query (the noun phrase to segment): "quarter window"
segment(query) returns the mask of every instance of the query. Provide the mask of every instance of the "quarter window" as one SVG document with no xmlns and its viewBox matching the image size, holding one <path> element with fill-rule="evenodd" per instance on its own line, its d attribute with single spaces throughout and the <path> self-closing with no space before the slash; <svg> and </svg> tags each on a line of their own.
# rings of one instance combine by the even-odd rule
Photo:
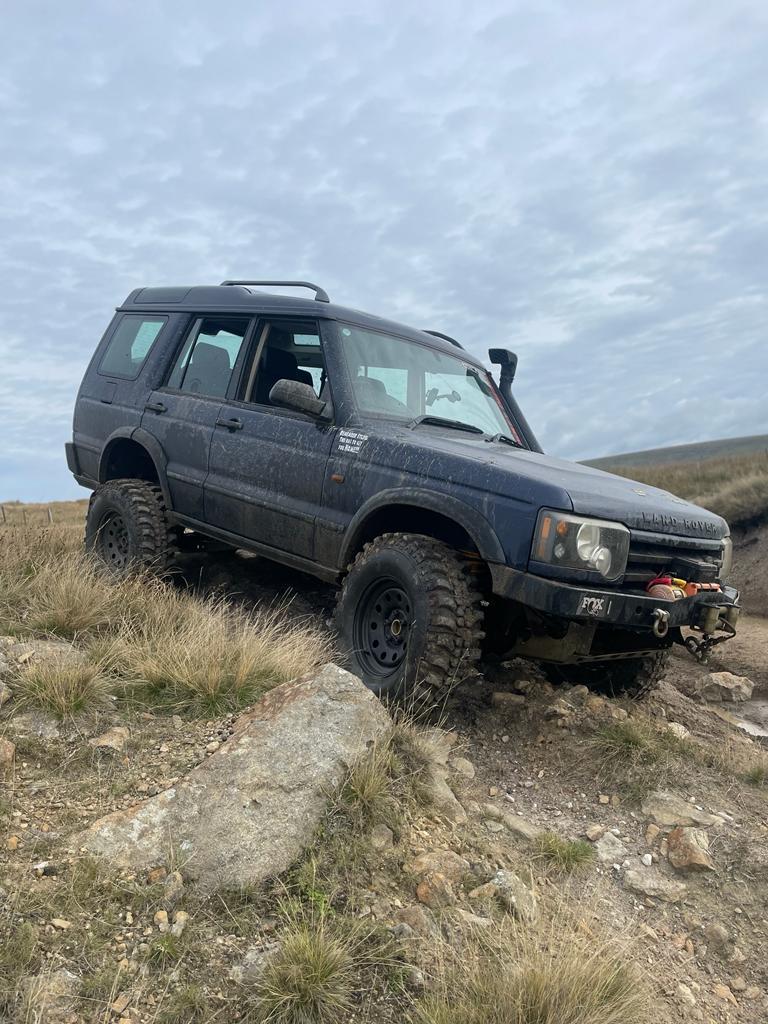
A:
<svg viewBox="0 0 768 1024">
<path fill-rule="evenodd" d="M 179 390 L 215 397 L 225 397 L 229 386 L 230 380 L 250 323 L 249 319 L 208 317 L 198 320 L 184 343 L 168 380 L 168 387 Z"/>
<path fill-rule="evenodd" d="M 100 374 L 136 379 L 155 340 L 166 322 L 166 317 L 144 317 L 136 315 L 124 315 L 112 337 L 102 358 L 99 369 Z"/>
</svg>

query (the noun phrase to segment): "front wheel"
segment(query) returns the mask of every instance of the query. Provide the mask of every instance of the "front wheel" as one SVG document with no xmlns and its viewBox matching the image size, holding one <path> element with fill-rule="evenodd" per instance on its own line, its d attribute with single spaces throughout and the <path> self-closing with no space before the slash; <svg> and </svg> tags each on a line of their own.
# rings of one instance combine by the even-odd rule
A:
<svg viewBox="0 0 768 1024">
<path fill-rule="evenodd" d="M 575 664 L 547 664 L 542 667 L 549 680 L 555 683 L 583 684 L 598 692 L 614 696 L 625 695 L 638 700 L 653 690 L 664 676 L 670 655 L 669 650 L 662 650 L 653 654 L 640 657 Z"/>
<path fill-rule="evenodd" d="M 483 615 L 480 594 L 473 588 L 467 567 L 459 553 L 446 544 L 426 536 L 396 533 L 383 535 L 365 546 L 353 563 L 345 579 L 337 603 L 335 623 L 348 666 L 377 695 L 400 695 L 405 691 L 435 694 L 477 674 Z"/>
</svg>

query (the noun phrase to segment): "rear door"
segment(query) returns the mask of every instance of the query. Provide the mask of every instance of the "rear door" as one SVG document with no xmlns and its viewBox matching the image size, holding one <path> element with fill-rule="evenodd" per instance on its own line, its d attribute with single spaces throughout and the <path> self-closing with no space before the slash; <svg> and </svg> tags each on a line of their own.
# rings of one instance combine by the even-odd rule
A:
<svg viewBox="0 0 768 1024">
<path fill-rule="evenodd" d="M 315 526 L 330 449 L 335 433 L 332 423 L 271 405 L 268 392 L 278 379 L 297 380 L 312 386 L 317 394 L 330 398 L 319 331 L 316 322 L 262 318 L 254 331 L 236 395 L 225 400 L 219 412 L 210 451 L 209 470 L 205 485 L 205 518 L 209 524 L 289 553 L 313 560 L 315 552 Z"/>
<path fill-rule="evenodd" d="M 235 377 L 251 325 L 250 317 L 216 316 L 195 316 L 176 355 L 164 385 L 150 393 L 140 425 L 159 441 L 167 460 L 166 471 L 173 509 L 180 514 L 199 520 L 204 519 L 203 484 L 208 471 L 208 458 L 211 441 L 222 403 Z"/>
</svg>

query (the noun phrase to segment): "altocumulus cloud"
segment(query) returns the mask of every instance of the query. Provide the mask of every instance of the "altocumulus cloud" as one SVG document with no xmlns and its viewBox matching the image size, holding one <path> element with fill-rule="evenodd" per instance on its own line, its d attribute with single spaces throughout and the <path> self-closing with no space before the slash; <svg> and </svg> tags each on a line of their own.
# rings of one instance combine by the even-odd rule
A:
<svg viewBox="0 0 768 1024">
<path fill-rule="evenodd" d="M 519 395 L 547 450 L 573 457 L 766 430 L 766 326 L 768 80 L 764 73 L 768 11 L 762 3 L 696 4 L 451 2 L 294 4 L 38 3 L 33 1 L 4 10 L 0 68 L 0 430 L 0 498 L 44 499 L 75 494 L 62 454 L 79 376 L 114 306 L 135 285 L 216 281 L 226 276 L 282 275 L 316 278 L 338 301 L 455 334 L 476 352 L 509 343 L 521 353 Z"/>
</svg>

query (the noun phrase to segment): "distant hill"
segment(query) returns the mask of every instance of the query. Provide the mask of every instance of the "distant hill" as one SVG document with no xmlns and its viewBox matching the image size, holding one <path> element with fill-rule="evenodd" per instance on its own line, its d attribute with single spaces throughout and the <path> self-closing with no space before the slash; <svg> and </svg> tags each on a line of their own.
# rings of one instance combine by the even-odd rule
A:
<svg viewBox="0 0 768 1024">
<path fill-rule="evenodd" d="M 768 452 L 768 434 L 764 434 L 665 447 L 620 454 L 583 461 L 588 465 L 600 468 L 609 468 L 613 471 L 634 466 L 650 466 L 724 458 Z"/>
</svg>

